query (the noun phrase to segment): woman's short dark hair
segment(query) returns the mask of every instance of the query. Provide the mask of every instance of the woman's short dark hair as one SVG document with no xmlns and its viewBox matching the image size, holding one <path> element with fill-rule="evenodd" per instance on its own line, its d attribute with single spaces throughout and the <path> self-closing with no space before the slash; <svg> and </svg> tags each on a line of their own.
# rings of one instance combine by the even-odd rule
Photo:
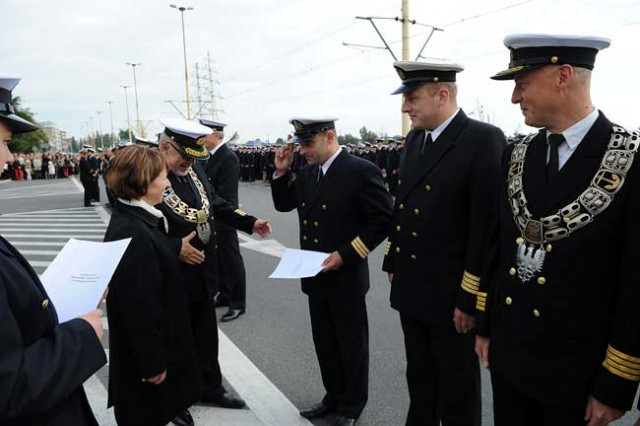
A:
<svg viewBox="0 0 640 426">
<path fill-rule="evenodd" d="M 134 145 L 118 150 L 109 166 L 106 184 L 108 188 L 115 196 L 126 200 L 139 199 L 145 195 L 151 182 L 159 176 L 162 171 L 167 169 L 166 162 L 160 151 L 146 148 L 148 147 Z"/>
</svg>

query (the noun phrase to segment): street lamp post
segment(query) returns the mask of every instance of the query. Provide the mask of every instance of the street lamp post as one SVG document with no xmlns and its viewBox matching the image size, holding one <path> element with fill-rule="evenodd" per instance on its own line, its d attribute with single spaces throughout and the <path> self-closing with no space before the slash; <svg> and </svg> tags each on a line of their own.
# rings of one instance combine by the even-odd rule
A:
<svg viewBox="0 0 640 426">
<path fill-rule="evenodd" d="M 124 88 L 126 105 L 127 116 L 128 128 L 129 142 L 133 144 L 132 137 L 132 133 L 131 128 L 130 117 L 128 99 L 128 94 L 127 89 L 131 87 L 130 86 L 124 85 L 119 87 Z"/>
<path fill-rule="evenodd" d="M 136 125 L 137 133 L 140 137 L 144 137 L 143 132 L 141 126 L 139 111 L 138 94 L 137 87 L 137 82 L 136 67 L 142 65 L 141 63 L 125 63 L 133 68 L 134 84 L 135 99 L 136 109 Z"/>
<path fill-rule="evenodd" d="M 100 138 L 100 148 L 103 149 L 104 149 L 104 144 L 102 131 L 101 122 L 101 115 L 102 111 L 96 111 L 96 113 L 98 116 L 98 126 Z"/>
<path fill-rule="evenodd" d="M 111 130 L 110 137 L 110 145 L 112 149 L 114 146 L 114 135 L 113 120 L 112 107 L 113 101 L 107 101 L 108 105 L 109 105 L 110 117 Z"/>
<path fill-rule="evenodd" d="M 191 119 L 191 112 L 189 92 L 188 73 L 187 57 L 186 48 L 186 41 L 184 21 L 184 10 L 193 10 L 193 7 L 176 6 L 175 4 L 171 4 L 170 7 L 179 10 L 181 13 L 182 30 L 183 40 L 184 67 L 185 71 L 185 90 L 186 94 L 187 116 L 190 121 Z"/>
</svg>

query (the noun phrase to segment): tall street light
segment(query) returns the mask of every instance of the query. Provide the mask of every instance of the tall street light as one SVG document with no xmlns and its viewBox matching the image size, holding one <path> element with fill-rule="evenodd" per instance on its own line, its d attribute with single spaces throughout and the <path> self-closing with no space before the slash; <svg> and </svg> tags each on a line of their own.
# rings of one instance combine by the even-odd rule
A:
<svg viewBox="0 0 640 426">
<path fill-rule="evenodd" d="M 128 94 L 127 89 L 131 87 L 132 86 L 122 85 L 124 86 L 119 86 L 124 89 L 125 95 L 126 106 L 127 116 L 128 128 L 129 142 L 133 144 L 132 137 L 132 133 L 131 128 L 130 117 L 128 99 Z"/>
<path fill-rule="evenodd" d="M 170 7 L 179 10 L 181 13 L 182 28 L 183 42 L 184 64 L 185 74 L 185 86 L 186 96 L 187 114 L 187 118 L 191 121 L 191 112 L 189 92 L 188 73 L 187 59 L 186 48 L 186 42 L 184 20 L 184 10 L 193 10 L 193 7 L 176 6 L 175 4 L 171 4 Z"/>
<path fill-rule="evenodd" d="M 110 147 L 113 148 L 114 146 L 114 133 L 113 122 L 112 107 L 113 101 L 107 101 L 108 105 L 109 105 L 110 117 L 111 130 L 110 137 Z"/>
<path fill-rule="evenodd" d="M 137 124 L 136 125 L 137 133 L 140 137 L 144 137 L 139 114 L 138 94 L 137 87 L 137 82 L 136 67 L 142 65 L 141 63 L 130 63 L 126 62 L 127 65 L 132 67 L 133 70 L 134 82 L 135 101 L 136 107 L 136 120 Z"/>
<path fill-rule="evenodd" d="M 102 111 L 96 111 L 96 113 L 98 116 L 98 124 L 100 140 L 100 148 L 103 149 L 104 149 L 104 144 L 102 131 L 101 122 L 101 115 Z"/>
</svg>

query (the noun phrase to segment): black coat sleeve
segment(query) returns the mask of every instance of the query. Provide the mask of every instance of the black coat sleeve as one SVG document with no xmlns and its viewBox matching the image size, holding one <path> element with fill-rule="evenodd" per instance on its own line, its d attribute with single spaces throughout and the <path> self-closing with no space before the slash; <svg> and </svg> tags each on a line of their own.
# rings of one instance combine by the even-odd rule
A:
<svg viewBox="0 0 640 426">
<path fill-rule="evenodd" d="M 217 194 L 211 186 L 206 178 L 206 174 L 199 162 L 195 162 L 193 168 L 198 175 L 201 182 L 205 187 L 210 202 L 212 215 L 214 219 L 233 227 L 248 234 L 252 234 L 254 224 L 257 218 L 249 215 L 228 201 Z"/>
<path fill-rule="evenodd" d="M 498 128 L 488 127 L 478 136 L 476 152 L 470 175 L 469 207 L 470 206 L 467 244 L 465 258 L 465 269 L 456 299 L 456 307 L 469 315 L 475 315 L 476 311 L 477 294 L 481 280 L 485 255 L 490 246 L 497 243 L 497 236 L 491 233 L 491 224 L 496 216 L 495 195 L 500 183 L 501 160 L 506 142 L 504 135 Z"/>
<path fill-rule="evenodd" d="M 0 277 L 0 425 L 3 419 L 10 419 L 27 415 L 31 416 L 46 412 L 78 390 L 87 379 L 106 363 L 106 356 L 97 335 L 89 323 L 81 319 L 76 319 L 57 325 L 49 332 L 27 346 L 24 345 L 22 331 L 13 313 L 14 308 L 8 299 L 5 282 Z"/>
<path fill-rule="evenodd" d="M 375 166 L 367 165 L 362 177 L 362 184 L 357 196 L 358 200 L 357 204 L 361 212 L 362 226 L 354 240 L 337 250 L 345 263 L 364 259 L 385 239 L 392 214 L 392 206 L 393 202 L 391 196 L 385 187 L 380 170 Z"/>
<path fill-rule="evenodd" d="M 273 179 L 271 183 L 272 197 L 276 210 L 280 212 L 288 212 L 297 208 L 296 189 L 297 179 L 292 181 L 290 171 L 276 179 Z"/>
</svg>

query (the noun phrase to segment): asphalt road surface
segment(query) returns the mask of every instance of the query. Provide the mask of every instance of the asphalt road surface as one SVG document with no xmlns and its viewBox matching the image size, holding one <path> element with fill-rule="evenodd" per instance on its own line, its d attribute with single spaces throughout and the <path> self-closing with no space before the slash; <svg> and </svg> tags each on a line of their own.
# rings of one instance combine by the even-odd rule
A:
<svg viewBox="0 0 640 426">
<path fill-rule="evenodd" d="M 234 352 L 225 351 L 226 356 L 236 358 L 244 356 L 260 372 L 243 367 L 243 371 L 254 371 L 244 376 L 235 374 L 234 360 L 228 360 L 223 363 L 223 375 L 227 371 L 234 376 L 235 389 L 250 402 L 250 409 L 232 417 L 228 410 L 196 410 L 197 424 L 268 424 L 264 419 L 270 406 L 268 398 L 251 398 L 252 387 L 250 382 L 262 374 L 276 400 L 279 393 L 294 405 L 289 412 L 312 405 L 322 400 L 323 390 L 311 336 L 307 301 L 297 280 L 275 280 L 267 278 L 277 264 L 283 247 L 298 248 L 298 226 L 295 212 L 285 214 L 276 212 L 273 206 L 268 185 L 253 183 L 240 185 L 240 200 L 242 209 L 258 217 L 270 220 L 274 230 L 272 235 L 265 240 L 241 235 L 241 244 L 247 272 L 247 313 L 234 322 L 220 324 L 220 329 L 229 339 Z M 70 236 L 97 241 L 101 240 L 108 220 L 108 210 L 100 208 L 82 208 L 82 194 L 72 180 L 51 180 L 53 181 L 0 182 L 0 233 L 16 244 L 40 275 Z M 385 274 L 380 269 L 383 248 L 382 244 L 369 256 L 371 288 L 367 297 L 370 335 L 370 384 L 369 401 L 358 423 L 363 426 L 403 425 L 408 407 L 408 395 L 405 378 L 405 361 L 402 332 L 397 312 L 389 307 L 389 284 Z M 104 387 L 109 367 L 102 370 L 85 385 L 100 403 L 104 402 Z M 483 425 L 492 426 L 491 393 L 487 373 L 483 370 Z M 626 416 L 614 425 L 631 426 L 638 414 L 634 413 Z M 100 425 L 114 424 L 109 412 L 99 412 Z M 317 425 L 329 424 L 322 421 L 313 421 Z M 102 202 L 107 201 L 102 187 Z M 218 314 L 224 313 L 226 308 L 220 308 Z"/>
</svg>

